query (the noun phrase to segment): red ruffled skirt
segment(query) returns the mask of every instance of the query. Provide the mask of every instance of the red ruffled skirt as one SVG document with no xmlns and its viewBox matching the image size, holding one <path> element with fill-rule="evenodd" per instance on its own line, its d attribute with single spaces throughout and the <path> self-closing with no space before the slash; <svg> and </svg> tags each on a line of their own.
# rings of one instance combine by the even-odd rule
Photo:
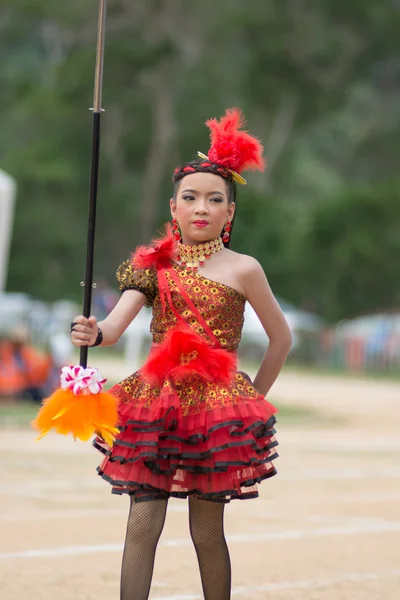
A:
<svg viewBox="0 0 400 600">
<path fill-rule="evenodd" d="M 120 433 L 111 448 L 98 436 L 94 441 L 94 446 L 106 455 L 98 470 L 99 475 L 111 484 L 113 493 L 133 495 L 137 501 L 155 498 L 185 498 L 190 495 L 215 501 L 228 502 L 232 499 L 254 498 L 258 496 L 257 484 L 277 473 L 272 461 L 277 457 L 274 425 L 277 409 L 255 390 L 247 375 L 238 371 L 229 384 L 219 384 L 208 381 L 198 375 L 191 375 L 180 381 L 166 379 L 162 386 L 155 387 L 138 371 L 109 390 L 119 398 Z"/>
</svg>

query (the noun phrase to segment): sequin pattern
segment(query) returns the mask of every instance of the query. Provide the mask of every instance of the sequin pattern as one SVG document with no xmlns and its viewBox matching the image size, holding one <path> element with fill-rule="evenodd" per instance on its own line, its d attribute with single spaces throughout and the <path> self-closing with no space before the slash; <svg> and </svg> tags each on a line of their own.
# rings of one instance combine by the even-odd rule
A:
<svg viewBox="0 0 400 600">
<path fill-rule="evenodd" d="M 193 302 L 218 340 L 222 348 L 235 352 L 240 342 L 244 318 L 245 297 L 233 288 L 207 278 L 198 273 L 191 272 L 175 263 L 173 268 Z M 146 295 L 146 306 L 153 306 L 153 317 L 150 330 L 154 342 L 159 344 L 163 340 L 165 333 L 176 324 L 176 318 L 167 303 L 165 314 L 162 313 L 162 304 L 158 289 L 157 272 L 153 269 L 135 269 L 132 265 L 130 260 L 126 260 L 117 270 L 117 278 L 120 291 L 135 289 Z M 182 297 L 167 270 L 167 276 L 174 306 L 193 330 L 203 336 L 207 337 L 203 328 Z"/>
<path fill-rule="evenodd" d="M 235 405 L 238 401 L 243 402 L 264 402 L 264 398 L 259 394 L 245 374 L 241 372 L 237 372 L 230 386 L 225 386 L 206 382 L 199 377 L 193 376 L 175 385 L 173 390 L 179 397 L 183 416 L 197 414 L 203 410 L 214 410 L 221 407 Z M 114 388 L 113 392 L 119 396 L 122 403 L 129 404 L 133 407 L 143 404 L 145 408 L 149 408 L 163 392 L 172 391 L 170 381 L 165 382 L 163 388 L 153 388 L 145 382 L 141 375 L 138 371 L 127 378 Z"/>
<path fill-rule="evenodd" d="M 157 279 L 157 275 L 155 269 L 135 269 L 132 265 L 131 260 L 127 258 L 119 267 L 116 274 L 119 290 L 122 292 L 129 289 L 134 289 L 144 294 L 146 298 L 145 306 L 151 307 L 158 292 Z"/>
<path fill-rule="evenodd" d="M 244 318 L 245 297 L 230 287 L 207 278 L 198 273 L 189 272 L 183 267 L 174 263 L 173 268 L 184 288 L 223 348 L 236 353 L 240 341 Z M 237 372 L 230 386 L 226 386 L 207 382 L 196 376 L 192 376 L 174 386 L 174 392 L 179 396 L 183 414 L 194 414 L 202 410 L 212 410 L 216 408 L 235 404 L 240 397 L 241 401 L 264 401 L 245 374 Z M 119 269 L 119 280 L 124 289 L 138 289 L 145 294 L 148 302 L 152 301 L 153 317 L 151 324 L 151 333 L 154 343 L 161 343 L 166 332 L 176 324 L 176 318 L 167 303 L 164 316 L 162 310 L 162 303 L 158 292 L 156 271 L 150 270 L 135 270 L 127 260 Z M 117 385 L 122 403 L 143 404 L 147 409 L 164 392 L 172 385 L 170 381 L 165 382 L 164 389 L 152 388 L 138 371 Z M 207 334 L 180 294 L 171 276 L 167 270 L 167 276 L 174 306 L 194 331 L 206 338 Z"/>
<path fill-rule="evenodd" d="M 200 274 L 191 272 L 178 265 L 174 265 L 174 270 L 191 299 L 219 342 L 222 348 L 235 352 L 239 346 L 244 319 L 245 297 L 232 288 L 204 277 Z M 157 294 L 153 306 L 153 319 L 151 325 L 151 332 L 154 342 L 159 343 L 163 340 L 165 332 L 176 323 L 175 317 L 168 305 L 163 316 L 161 298 Z M 182 297 L 171 277 L 167 271 L 167 276 L 174 306 L 194 331 L 207 338 L 203 328 Z"/>
</svg>

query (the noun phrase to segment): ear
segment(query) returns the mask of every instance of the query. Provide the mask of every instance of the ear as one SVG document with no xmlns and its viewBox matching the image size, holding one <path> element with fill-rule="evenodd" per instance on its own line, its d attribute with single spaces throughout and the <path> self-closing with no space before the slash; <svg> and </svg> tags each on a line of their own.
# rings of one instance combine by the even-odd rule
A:
<svg viewBox="0 0 400 600">
<path fill-rule="evenodd" d="M 170 201 L 170 208 L 172 217 L 175 218 L 176 214 L 176 200 L 173 198 L 171 198 Z"/>
<path fill-rule="evenodd" d="M 230 221 L 232 220 L 235 212 L 236 206 L 237 205 L 233 202 L 231 202 L 228 206 L 228 217 Z"/>
</svg>

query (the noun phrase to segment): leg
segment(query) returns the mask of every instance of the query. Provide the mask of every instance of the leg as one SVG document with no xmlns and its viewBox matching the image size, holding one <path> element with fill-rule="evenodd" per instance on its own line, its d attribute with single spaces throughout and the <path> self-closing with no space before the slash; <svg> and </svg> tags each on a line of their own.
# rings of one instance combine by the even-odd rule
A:
<svg viewBox="0 0 400 600">
<path fill-rule="evenodd" d="M 122 562 L 121 583 L 121 600 L 148 600 L 153 572 L 156 549 L 164 525 L 168 500 L 164 499 L 135 502 L 131 496 L 131 504 L 127 527 L 125 545 Z"/>
<path fill-rule="evenodd" d="M 192 496 L 189 499 L 189 515 L 190 531 L 198 559 L 203 590 L 205 600 L 231 600 L 231 568 L 229 552 L 224 535 L 223 521 L 225 504 L 196 498 Z"/>
</svg>

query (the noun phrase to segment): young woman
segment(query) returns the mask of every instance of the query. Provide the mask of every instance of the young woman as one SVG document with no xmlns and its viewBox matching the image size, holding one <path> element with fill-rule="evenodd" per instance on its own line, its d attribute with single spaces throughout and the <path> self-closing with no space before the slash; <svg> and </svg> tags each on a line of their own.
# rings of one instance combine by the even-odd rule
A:
<svg viewBox="0 0 400 600">
<path fill-rule="evenodd" d="M 229 250 L 229 240 L 235 215 L 236 182 L 245 182 L 239 173 L 247 168 L 263 168 L 262 148 L 258 140 L 241 130 L 243 123 L 240 111 L 232 108 L 218 123 L 214 118 L 206 123 L 212 132 L 209 155 L 176 168 L 173 176 L 174 193 L 170 203 L 173 224 L 162 237 L 146 247 L 141 247 L 118 268 L 117 277 L 122 295 L 117 305 L 103 322 L 78 316 L 72 325 L 72 341 L 75 346 L 112 345 L 116 342 L 144 305 L 153 307 L 151 329 L 153 344 L 148 359 L 141 369 L 109 390 L 119 398 L 120 433 L 111 448 L 99 436 L 93 444 L 106 455 L 97 472 L 112 486 L 113 493 L 130 495 L 131 502 L 121 574 L 121 600 L 146 600 L 149 594 L 157 544 L 163 528 L 169 497 L 188 498 L 190 530 L 197 554 L 205 600 L 229 600 L 231 591 L 231 565 L 223 527 L 224 506 L 231 500 L 258 497 L 257 484 L 277 473 L 272 461 L 277 457 L 274 425 L 276 409 L 265 397 L 278 375 L 291 346 L 291 336 L 288 326 L 260 265 L 254 258 Z M 236 371 L 236 353 L 240 340 L 246 300 L 254 308 L 269 338 L 268 348 L 253 383 L 245 373 Z"/>
</svg>

